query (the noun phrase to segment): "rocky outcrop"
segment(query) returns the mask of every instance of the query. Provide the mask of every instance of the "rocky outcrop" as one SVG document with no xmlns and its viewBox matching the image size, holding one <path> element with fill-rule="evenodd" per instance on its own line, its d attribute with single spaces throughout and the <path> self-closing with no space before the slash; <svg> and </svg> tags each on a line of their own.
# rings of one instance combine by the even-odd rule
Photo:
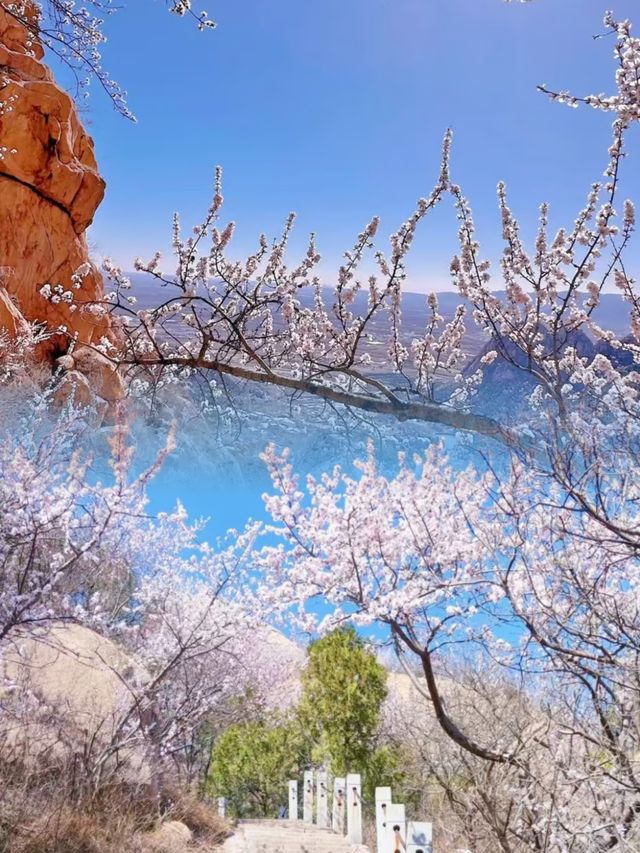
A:
<svg viewBox="0 0 640 853">
<path fill-rule="evenodd" d="M 25 629 L 0 645 L 0 757 L 19 756 L 30 762 L 40 761 L 46 754 L 65 762 L 80 754 L 95 758 L 108 747 L 112 748 L 123 778 L 146 782 L 151 781 L 151 766 L 140 739 L 126 738 L 120 733 L 123 722 L 134 712 L 140 715 L 151 712 L 141 706 L 136 707 L 136 693 L 148 680 L 149 676 L 127 653 L 112 641 L 83 626 L 65 622 L 31 630 Z M 29 702 L 27 697 L 37 697 L 37 703 Z"/>
<path fill-rule="evenodd" d="M 113 341 L 113 325 L 110 316 L 72 308 L 64 301 L 50 302 L 39 292 L 44 285 L 61 285 L 65 291 L 73 290 L 79 302 L 90 303 L 103 297 L 102 277 L 90 262 L 85 234 L 104 195 L 105 183 L 98 173 L 92 141 L 83 128 L 71 98 L 56 85 L 50 71 L 42 61 L 42 47 L 25 26 L 15 19 L 0 0 L 0 325 L 14 335 L 23 328 L 25 321 L 43 323 L 52 331 L 64 326 L 84 344 L 96 344 L 105 336 Z M 54 334 L 38 347 L 38 357 L 52 362 L 68 349 L 69 336 Z M 82 267 L 83 273 L 80 289 L 73 289 L 73 276 Z"/>
<path fill-rule="evenodd" d="M 192 838 L 192 832 L 184 823 L 177 821 L 168 821 L 160 826 L 156 831 L 146 836 L 145 841 L 145 847 L 154 853 L 186 853 L 187 849 L 191 846 Z"/>
</svg>

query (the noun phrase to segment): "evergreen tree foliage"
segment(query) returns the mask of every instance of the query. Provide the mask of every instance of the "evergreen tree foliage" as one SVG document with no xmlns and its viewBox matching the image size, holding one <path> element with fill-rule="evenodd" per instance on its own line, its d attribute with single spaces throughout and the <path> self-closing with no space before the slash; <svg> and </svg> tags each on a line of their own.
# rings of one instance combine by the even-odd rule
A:
<svg viewBox="0 0 640 853">
<path fill-rule="evenodd" d="M 334 631 L 325 637 L 312 643 L 309 647 L 307 664 L 302 674 L 302 695 L 298 709 L 298 715 L 303 728 L 313 745 L 312 757 L 317 764 L 327 760 L 335 776 L 365 768 L 376 746 L 376 737 L 382 704 L 387 694 L 387 672 L 353 628 L 346 627 Z"/>
<path fill-rule="evenodd" d="M 289 779 L 297 778 L 301 771 L 304 760 L 303 741 L 298 726 L 286 720 L 274 718 L 265 719 L 232 725 L 220 736 L 213 748 L 209 776 L 209 793 L 213 796 L 224 796 L 227 800 L 227 809 L 231 816 L 244 818 L 265 817 L 276 817 L 281 807 L 287 803 L 287 784 Z"/>
</svg>

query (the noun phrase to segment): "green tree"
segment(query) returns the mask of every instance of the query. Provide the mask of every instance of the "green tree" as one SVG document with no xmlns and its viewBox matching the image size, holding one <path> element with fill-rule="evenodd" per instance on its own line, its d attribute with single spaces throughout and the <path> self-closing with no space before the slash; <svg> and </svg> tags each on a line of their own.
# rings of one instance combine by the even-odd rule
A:
<svg viewBox="0 0 640 853">
<path fill-rule="evenodd" d="M 328 760 L 334 775 L 344 775 L 347 771 L 366 772 L 376 751 L 376 740 L 382 704 L 387 694 L 387 672 L 361 637 L 351 628 L 342 628 L 309 645 L 307 664 L 302 674 L 302 694 L 298 709 L 298 716 L 303 729 L 313 745 L 312 756 L 315 762 Z"/>
<path fill-rule="evenodd" d="M 376 786 L 387 786 L 392 788 L 394 800 L 405 804 L 415 809 L 419 807 L 421 791 L 413 784 L 410 770 L 411 760 L 405 745 L 398 743 L 383 743 L 372 752 L 363 770 L 363 796 L 367 813 L 372 814 Z"/>
<path fill-rule="evenodd" d="M 304 742 L 297 723 L 276 718 L 236 724 L 228 728 L 219 738 L 213 747 L 209 772 L 208 789 L 211 796 L 226 796 L 230 815 L 237 817 L 276 817 L 280 806 L 287 804 L 287 783 L 289 779 L 297 778 L 305 762 Z"/>
</svg>

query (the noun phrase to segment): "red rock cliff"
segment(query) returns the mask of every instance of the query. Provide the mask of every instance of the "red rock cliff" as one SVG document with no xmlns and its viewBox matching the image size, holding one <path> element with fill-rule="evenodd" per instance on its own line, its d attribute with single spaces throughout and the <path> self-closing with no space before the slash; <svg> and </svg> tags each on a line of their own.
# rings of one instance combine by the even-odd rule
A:
<svg viewBox="0 0 640 853">
<path fill-rule="evenodd" d="M 43 321 L 53 328 L 65 325 L 85 343 L 97 342 L 111 331 L 110 319 L 78 310 L 71 312 L 67 304 L 51 304 L 38 293 L 44 284 L 61 285 L 69 291 L 73 273 L 89 261 L 85 233 L 104 195 L 105 183 L 98 173 L 92 141 L 83 128 L 71 98 L 56 85 L 50 71 L 42 61 L 43 51 L 24 27 L 11 16 L 0 0 L 0 186 L 0 324 L 14 333 L 24 321 Z M 77 296 L 84 302 L 101 297 L 103 280 L 92 264 Z M 57 334 L 41 347 L 41 356 L 51 360 L 67 349 L 67 339 Z"/>
</svg>

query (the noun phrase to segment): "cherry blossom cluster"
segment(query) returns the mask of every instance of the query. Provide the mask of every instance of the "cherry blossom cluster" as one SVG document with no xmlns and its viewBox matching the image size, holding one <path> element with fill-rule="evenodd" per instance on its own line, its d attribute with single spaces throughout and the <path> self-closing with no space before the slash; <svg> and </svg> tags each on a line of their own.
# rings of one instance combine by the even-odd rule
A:
<svg viewBox="0 0 640 853">
<path fill-rule="evenodd" d="M 499 441 L 474 443 L 476 465 L 460 470 L 438 444 L 412 459 L 401 456 L 394 476 L 382 474 L 372 447 L 353 474 L 339 468 L 300 483 L 288 453 L 269 446 L 264 455 L 274 493 L 265 497 L 271 541 L 254 548 L 255 526 L 236 538 L 232 551 L 202 552 L 194 571 L 168 549 L 171 564 L 141 575 L 138 598 L 153 636 L 146 659 L 151 672 L 160 671 L 174 649 L 197 670 L 232 644 L 230 621 L 247 631 L 247 589 L 264 608 L 309 631 L 324 631 L 348 621 L 380 632 L 405 663 L 444 739 L 435 744 L 442 764 L 429 754 L 429 770 L 449 794 L 464 773 L 464 799 L 480 795 L 485 849 L 567 851 L 633 850 L 637 846 L 640 782 L 638 553 L 640 548 L 640 300 L 626 261 L 635 228 L 634 204 L 621 195 L 626 135 L 638 116 L 638 45 L 628 24 L 605 19 L 617 40 L 617 96 L 582 99 L 614 115 L 603 179 L 591 184 L 573 222 L 552 230 L 552 209 L 543 202 L 533 245 L 527 246 L 503 182 L 496 188 L 504 249 L 498 264 L 483 256 L 470 202 L 450 175 L 451 134 L 445 136 L 440 169 L 434 187 L 391 236 L 387 252 L 378 247 L 379 219 L 372 217 L 346 253 L 330 288 L 316 275 L 320 257 L 313 234 L 300 261 L 290 265 L 287 253 L 295 217 L 291 214 L 275 241 L 260 235 L 255 251 L 239 261 L 230 256 L 235 224 L 222 222 L 221 172 L 216 175 L 212 204 L 202 222 L 186 237 L 176 215 L 173 227 L 174 269 L 163 273 L 160 255 L 135 264 L 158 284 L 158 298 L 141 309 L 131 300 L 131 282 L 113 263 L 105 266 L 114 290 L 98 305 L 83 301 L 82 289 L 69 291 L 78 310 L 111 311 L 121 327 L 124 345 L 106 352 L 132 382 L 149 390 L 205 372 L 275 387 L 353 410 L 444 425 Z M 401 310 L 407 258 L 418 228 L 433 207 L 451 199 L 458 218 L 459 249 L 449 268 L 462 304 L 450 319 L 442 315 L 435 295 L 426 299 L 423 335 L 407 334 Z M 531 382 L 517 410 L 491 418 L 474 411 L 474 393 L 495 366 Z M 598 323 L 598 306 L 609 285 L 622 294 L 629 309 L 629 335 L 617 335 Z M 445 674 L 471 654 L 480 673 L 491 672 L 493 688 L 473 678 L 471 700 L 447 690 Z M 473 367 L 466 363 L 466 322 L 483 332 L 488 345 Z M 226 578 L 242 576 L 239 566 L 248 557 L 254 571 L 239 597 L 227 593 Z M 223 645 L 202 652 L 198 632 L 211 623 L 205 634 Z M 211 595 L 216 577 L 224 588 L 224 608 Z M 172 700 L 173 688 L 155 691 L 159 702 Z M 560 92 L 554 98 L 577 106 L 581 100 Z M 194 692 L 194 704 L 206 705 L 204 691 Z M 177 664 L 176 683 L 187 676 Z"/>
<path fill-rule="evenodd" d="M 271 445 L 264 455 L 277 494 L 265 498 L 267 510 L 292 547 L 285 550 L 277 546 L 263 548 L 260 563 L 265 584 L 262 597 L 277 595 L 304 608 L 309 601 L 320 596 L 332 605 L 322 627 L 329 630 L 349 618 L 361 625 L 401 618 L 408 607 L 432 609 L 434 624 L 442 624 L 442 614 L 436 615 L 443 601 L 454 610 L 457 589 L 462 598 L 479 577 L 481 545 L 473 535 L 473 522 L 458 510 L 461 505 L 473 506 L 476 516 L 483 501 L 473 499 L 483 488 L 471 472 L 454 472 L 437 446 L 411 464 L 401 458 L 401 472 L 391 481 L 378 472 L 372 447 L 367 458 L 357 463 L 359 477 L 351 478 L 337 468 L 317 481 L 309 476 L 306 486 L 308 501 L 303 502 L 304 495 L 287 454 L 278 454 Z M 447 535 L 439 535 L 444 526 Z"/>
<path fill-rule="evenodd" d="M 566 91 L 553 91 L 544 85 L 538 87 L 553 100 L 574 107 L 584 104 L 596 109 L 616 113 L 621 123 L 626 127 L 640 120 L 640 90 L 638 84 L 640 69 L 640 39 L 631 35 L 632 24 L 629 20 L 617 21 L 612 12 L 607 11 L 604 18 L 604 23 L 607 33 L 615 37 L 616 41 L 614 54 L 618 67 L 615 80 L 617 90 L 615 95 L 593 94 L 581 97 L 575 96 Z"/>
<path fill-rule="evenodd" d="M 172 4 L 169 10 L 180 17 L 189 16 L 196 18 L 199 30 L 212 29 L 217 26 L 215 21 L 209 19 L 207 11 L 203 11 L 197 14 L 193 10 L 191 0 L 171 0 Z"/>
<path fill-rule="evenodd" d="M 9 645 L 18 649 L 24 633 L 47 636 L 47 627 L 69 622 L 86 626 L 117 641 L 130 652 L 136 667 L 121 676 L 126 682 L 125 700 L 114 711 L 109 728 L 90 740 L 85 758 L 97 780 L 112 767 L 115 754 L 136 747 L 159 761 L 172 761 L 194 737 L 202 719 L 240 693 L 264 689 L 245 652 L 250 632 L 264 623 L 264 610 L 254 597 L 246 560 L 258 530 L 251 527 L 215 549 L 201 541 L 201 524 L 190 524 L 183 508 L 151 516 L 145 489 L 171 449 L 172 438 L 150 467 L 132 477 L 133 449 L 122 426 L 111 430 L 109 459 L 96 461 L 86 446 L 92 426 L 86 411 L 82 418 L 72 408 L 61 412 L 54 423 L 49 423 L 50 401 L 45 395 L 25 417 L 20 430 L 7 430 L 0 442 L 0 657 Z M 104 477 L 97 476 L 93 466 L 105 467 Z"/>
<path fill-rule="evenodd" d="M 345 405 L 357 410 L 392 414 L 401 419 L 431 420 L 504 438 L 500 425 L 476 414 L 469 419 L 465 404 L 482 375 L 465 376 L 464 311 L 461 307 L 451 322 L 439 315 L 435 296 L 428 297 L 424 335 L 408 335 L 402 324 L 402 285 L 406 278 L 405 259 L 420 223 L 448 192 L 451 134 L 445 134 L 440 174 L 430 195 L 417 201 L 415 210 L 391 237 L 388 254 L 374 245 L 380 221 L 375 216 L 362 231 L 337 272 L 335 288 L 325 287 L 315 272 L 320 259 L 313 233 L 303 259 L 290 267 L 285 254 L 296 216 L 289 215 L 281 235 L 270 243 L 263 234 L 255 251 L 243 260 L 231 260 L 228 254 L 235 224 L 219 224 L 223 204 L 220 169 L 216 175 L 213 201 L 203 221 L 185 238 L 178 215 L 173 224 L 174 272 L 163 272 L 159 253 L 146 263 L 137 258 L 134 268 L 151 276 L 159 285 L 157 300 L 146 298 L 146 307 L 137 309 L 127 277 L 108 260 L 105 269 L 115 288 L 100 305 L 85 302 L 78 293 L 73 302 L 83 310 L 110 310 L 119 320 L 127 346 L 113 357 L 131 377 L 143 375 L 148 382 L 160 381 L 167 371 L 209 371 L 316 396 L 331 406 Z M 392 383 L 379 381 L 373 374 L 390 366 L 397 379 Z M 358 276 L 367 257 L 377 266 L 378 275 Z"/>
<path fill-rule="evenodd" d="M 101 50 L 106 41 L 104 27 L 106 19 L 120 8 L 113 0 L 35 0 L 7 0 L 2 4 L 4 10 L 22 23 L 30 37 L 32 50 L 38 43 L 57 56 L 70 70 L 75 78 L 78 90 L 86 95 L 88 86 L 93 79 L 113 102 L 115 108 L 125 117 L 134 120 L 136 119 L 127 105 L 126 93 L 102 66 Z M 193 10 L 190 0 L 171 0 L 168 10 L 181 17 L 187 16 L 194 19 L 199 30 L 215 28 L 215 22 L 209 19 L 206 10 L 198 13 Z"/>
</svg>

